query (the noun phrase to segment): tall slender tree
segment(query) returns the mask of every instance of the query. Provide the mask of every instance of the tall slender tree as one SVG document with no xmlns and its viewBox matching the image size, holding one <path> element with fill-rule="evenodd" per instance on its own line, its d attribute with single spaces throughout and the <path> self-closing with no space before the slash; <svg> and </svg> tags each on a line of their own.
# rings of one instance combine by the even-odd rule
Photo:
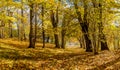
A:
<svg viewBox="0 0 120 70">
<path fill-rule="evenodd" d="M 34 30 L 33 27 L 34 29 L 33 20 L 34 15 L 33 12 L 34 4 L 32 3 L 28 6 L 30 6 L 30 27 L 29 40 L 29 47 L 27 48 L 35 48 L 35 43 L 34 34 Z M 30 0 L 30 2 L 31 2 L 31 1 Z"/>
<path fill-rule="evenodd" d="M 44 3 L 42 3 L 42 31 L 43 43 L 43 48 L 45 48 L 45 35 L 44 22 Z"/>
<path fill-rule="evenodd" d="M 101 45 L 101 50 L 109 50 L 107 43 L 107 42 L 104 32 L 103 34 L 103 29 L 104 27 L 102 19 L 103 11 L 103 0 L 99 0 L 99 9 L 100 13 L 99 17 L 100 17 L 99 30 L 99 34 Z"/>
<path fill-rule="evenodd" d="M 20 26 L 21 32 L 21 40 L 26 40 L 25 29 L 25 24 L 22 18 L 21 20 L 21 28 Z M 24 13 L 23 6 L 23 0 L 21 0 L 22 7 L 21 10 L 21 16 L 24 17 Z"/>
<path fill-rule="evenodd" d="M 57 3 L 57 7 L 55 11 L 57 12 L 54 12 L 54 10 L 51 10 L 51 20 L 54 31 L 55 46 L 56 48 L 60 48 L 59 40 L 59 36 L 57 32 L 58 32 L 58 28 L 59 16 L 58 12 L 59 10 L 58 4 Z"/>
</svg>

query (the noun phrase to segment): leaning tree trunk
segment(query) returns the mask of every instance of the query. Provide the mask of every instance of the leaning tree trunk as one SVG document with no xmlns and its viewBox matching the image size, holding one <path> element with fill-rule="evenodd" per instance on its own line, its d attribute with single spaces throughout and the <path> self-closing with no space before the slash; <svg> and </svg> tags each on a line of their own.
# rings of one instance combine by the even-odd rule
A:
<svg viewBox="0 0 120 70">
<path fill-rule="evenodd" d="M 87 13 L 86 9 L 87 11 L 87 6 L 83 6 L 85 7 L 84 10 L 84 20 L 82 20 L 81 13 L 79 12 L 77 2 L 74 2 L 74 7 L 75 5 L 76 12 L 78 16 L 78 18 L 82 31 L 83 35 L 85 39 L 86 47 L 86 52 L 92 52 L 92 47 L 91 40 L 89 38 L 88 29 L 89 25 L 88 25 L 86 17 L 87 17 Z"/>
<path fill-rule="evenodd" d="M 30 7 L 31 7 L 30 12 L 30 27 L 29 40 L 29 47 L 27 48 L 35 48 L 35 45 L 34 42 L 35 44 L 34 37 L 33 24 L 33 22 L 32 21 L 34 16 L 33 15 L 33 4 L 31 4 Z"/>
</svg>

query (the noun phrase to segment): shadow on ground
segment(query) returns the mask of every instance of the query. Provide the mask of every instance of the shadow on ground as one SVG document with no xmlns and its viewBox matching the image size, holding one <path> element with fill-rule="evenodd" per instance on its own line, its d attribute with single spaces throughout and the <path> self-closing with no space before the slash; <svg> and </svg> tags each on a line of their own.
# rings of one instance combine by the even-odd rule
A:
<svg viewBox="0 0 120 70">
<path fill-rule="evenodd" d="M 55 60 L 53 59 L 62 60 L 68 59 L 78 56 L 82 56 L 81 59 L 84 58 L 89 57 L 87 56 L 92 56 L 92 54 L 91 54 L 83 53 L 85 54 L 81 53 L 74 53 L 64 52 L 63 49 L 61 54 L 61 52 L 59 53 L 53 52 L 48 50 L 51 50 L 49 49 L 37 49 L 39 50 L 33 49 L 16 49 L 6 48 L 0 47 L 0 58 L 14 60 L 34 60 L 32 61 L 39 60 Z M 54 50 L 56 49 L 51 49 Z"/>
</svg>

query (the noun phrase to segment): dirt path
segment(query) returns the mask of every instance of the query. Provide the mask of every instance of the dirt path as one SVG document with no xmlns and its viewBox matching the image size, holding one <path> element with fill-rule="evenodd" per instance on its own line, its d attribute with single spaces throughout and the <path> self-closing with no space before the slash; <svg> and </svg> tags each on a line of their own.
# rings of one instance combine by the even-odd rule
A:
<svg viewBox="0 0 120 70">
<path fill-rule="evenodd" d="M 74 70 L 76 69 L 77 70 L 119 70 L 120 68 L 120 61 L 119 63 L 120 59 L 120 51 L 116 51 L 112 52 L 108 51 L 102 51 L 104 52 L 100 52 L 99 55 L 97 55 L 93 56 L 93 55 L 89 53 L 84 55 L 75 56 L 69 59 L 61 61 L 60 60 L 56 60 L 54 64 L 51 66 L 56 69 L 58 69 Z M 43 64 L 42 63 L 43 67 L 47 67 L 49 70 L 50 66 L 49 64 L 53 63 L 49 61 L 50 62 L 47 62 Z"/>
<path fill-rule="evenodd" d="M 116 53 L 114 55 L 116 56 L 112 59 L 110 59 L 112 60 L 104 64 L 100 65 L 99 65 L 91 70 L 119 70 L 120 68 L 120 51 L 113 52 Z"/>
</svg>

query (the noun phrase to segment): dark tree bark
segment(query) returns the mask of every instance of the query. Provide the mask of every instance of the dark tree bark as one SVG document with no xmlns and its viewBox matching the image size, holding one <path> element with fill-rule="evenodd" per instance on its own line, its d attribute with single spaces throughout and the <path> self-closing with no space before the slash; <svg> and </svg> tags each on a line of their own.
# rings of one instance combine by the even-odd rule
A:
<svg viewBox="0 0 120 70">
<path fill-rule="evenodd" d="M 46 42 L 49 43 L 50 37 L 48 35 Z"/>
<path fill-rule="evenodd" d="M 84 20 L 82 20 L 81 15 L 80 11 L 79 13 L 77 2 L 74 2 L 75 10 L 76 8 L 76 14 L 77 12 L 79 22 L 82 29 L 82 32 L 85 39 L 86 47 L 86 52 L 92 52 L 92 48 L 91 41 L 89 38 L 88 29 L 89 26 L 87 22 L 87 17 L 86 19 L 87 15 L 87 6 L 85 4 L 84 9 Z"/>
<path fill-rule="evenodd" d="M 10 31 L 10 38 L 14 37 L 13 36 L 13 35 L 12 32 L 13 34 L 12 29 L 12 25 L 13 24 L 9 23 Z"/>
<path fill-rule="evenodd" d="M 27 48 L 35 48 L 35 42 L 34 35 L 33 26 L 33 22 L 32 21 L 34 16 L 33 15 L 33 4 L 31 4 L 30 7 L 31 8 L 30 11 L 30 27 L 29 40 L 29 47 Z"/>
<path fill-rule="evenodd" d="M 102 10 L 103 12 L 102 7 L 102 2 L 100 0 L 99 5 L 100 10 L 99 8 L 100 12 L 100 16 L 99 14 L 100 19 L 99 28 L 99 33 L 101 34 L 99 34 L 101 45 L 101 50 L 109 50 L 107 43 L 107 42 L 104 32 L 103 34 L 103 29 L 104 27 L 102 21 L 102 12 L 103 14 Z"/>
<path fill-rule="evenodd" d="M 62 41 L 61 48 L 65 49 L 65 37 L 62 33 Z"/>
<path fill-rule="evenodd" d="M 59 36 L 56 34 L 54 34 L 55 40 L 55 48 L 60 48 L 59 41 Z"/>
<path fill-rule="evenodd" d="M 63 26 L 62 28 L 61 37 L 62 35 L 61 40 L 61 48 L 65 49 L 65 42 L 66 44 L 65 37 L 65 31 Z M 64 23 L 63 22 L 63 24 L 64 24 Z"/>
<path fill-rule="evenodd" d="M 54 28 L 55 32 L 58 32 L 57 28 L 58 26 L 58 9 L 57 7 L 56 14 L 56 20 L 55 17 L 55 13 L 54 13 L 52 9 L 51 11 L 51 19 L 53 27 L 53 30 Z M 55 43 L 55 48 L 60 48 L 59 41 L 59 37 L 57 33 L 54 33 Z"/>
<path fill-rule="evenodd" d="M 63 17 L 63 22 L 62 22 L 62 31 L 61 31 L 61 48 L 65 49 L 65 32 L 67 32 L 65 31 L 65 24 L 66 22 L 65 22 L 65 18 L 66 16 Z M 64 14 L 65 15 L 65 14 Z"/>
<path fill-rule="evenodd" d="M 44 22 L 44 6 L 42 4 L 42 31 L 43 43 L 43 47 L 41 48 L 45 48 L 45 35 Z"/>
</svg>

